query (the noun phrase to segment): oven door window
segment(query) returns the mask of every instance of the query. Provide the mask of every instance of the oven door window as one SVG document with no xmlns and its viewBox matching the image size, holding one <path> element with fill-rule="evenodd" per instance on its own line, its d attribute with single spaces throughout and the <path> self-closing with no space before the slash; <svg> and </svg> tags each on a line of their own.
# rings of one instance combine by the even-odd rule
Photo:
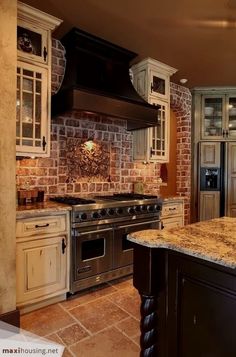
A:
<svg viewBox="0 0 236 357">
<path fill-rule="evenodd" d="M 94 259 L 105 256 L 105 240 L 104 238 L 100 238 L 95 240 L 83 241 L 81 244 L 81 257 L 82 261 L 86 261 L 89 260 Z"/>
<path fill-rule="evenodd" d="M 122 251 L 126 251 L 131 249 L 133 248 L 133 244 L 132 242 L 127 240 L 127 237 L 128 233 L 124 233 L 126 234 L 123 234 L 122 239 Z"/>
</svg>

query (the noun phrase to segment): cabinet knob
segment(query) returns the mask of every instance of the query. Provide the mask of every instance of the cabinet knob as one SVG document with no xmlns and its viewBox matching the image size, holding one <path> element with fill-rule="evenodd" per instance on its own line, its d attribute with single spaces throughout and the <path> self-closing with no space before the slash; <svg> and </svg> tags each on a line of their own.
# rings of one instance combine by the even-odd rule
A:
<svg viewBox="0 0 236 357">
<path fill-rule="evenodd" d="M 47 145 L 45 138 L 45 136 L 43 136 L 42 144 L 43 148 L 44 152 L 45 151 L 46 143 Z"/>
</svg>

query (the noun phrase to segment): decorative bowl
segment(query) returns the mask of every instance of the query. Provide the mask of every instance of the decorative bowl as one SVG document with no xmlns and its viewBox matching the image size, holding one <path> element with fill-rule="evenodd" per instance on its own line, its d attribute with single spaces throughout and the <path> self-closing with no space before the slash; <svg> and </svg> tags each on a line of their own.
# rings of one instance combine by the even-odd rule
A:
<svg viewBox="0 0 236 357">
<path fill-rule="evenodd" d="M 205 113 L 205 115 L 209 116 L 213 114 L 214 108 L 212 107 L 205 107 L 204 111 Z"/>
</svg>

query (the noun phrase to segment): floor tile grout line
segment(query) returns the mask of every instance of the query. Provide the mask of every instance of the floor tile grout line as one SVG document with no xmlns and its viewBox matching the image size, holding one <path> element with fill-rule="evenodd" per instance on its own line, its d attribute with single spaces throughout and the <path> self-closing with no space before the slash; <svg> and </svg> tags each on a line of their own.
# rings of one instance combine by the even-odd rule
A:
<svg viewBox="0 0 236 357">
<path fill-rule="evenodd" d="M 76 321 L 77 321 L 80 326 L 91 336 L 91 332 L 80 322 L 77 318 L 70 313 L 70 311 L 66 310 L 62 307 L 64 311 L 65 311 Z"/>
<path fill-rule="evenodd" d="M 106 294 L 102 296 L 97 297 L 92 300 L 83 303 L 72 307 L 73 308 L 68 308 L 62 307 L 68 311 L 80 306 L 84 306 L 94 301 L 96 301 L 100 299 L 117 293 L 126 289 L 128 288 L 124 288 L 122 289 L 116 289 L 116 291 Z M 63 302 L 59 302 L 61 303 L 57 303 L 61 306 L 63 306 Z M 77 299 L 75 296 L 75 300 L 80 298 L 78 295 Z M 89 293 L 88 294 L 89 296 Z"/>
<path fill-rule="evenodd" d="M 76 345 L 81 342 L 83 342 L 90 339 L 90 338 L 95 336 L 107 330 L 108 330 L 113 327 L 114 328 L 116 328 L 118 332 L 119 332 L 126 337 L 132 342 L 136 345 L 138 345 L 138 344 L 121 331 L 114 325 L 116 324 L 111 324 L 113 325 L 110 325 L 101 330 L 98 331 L 92 334 L 94 335 L 90 336 L 87 336 L 84 338 L 70 345 L 69 348 L 70 348 Z"/>
</svg>

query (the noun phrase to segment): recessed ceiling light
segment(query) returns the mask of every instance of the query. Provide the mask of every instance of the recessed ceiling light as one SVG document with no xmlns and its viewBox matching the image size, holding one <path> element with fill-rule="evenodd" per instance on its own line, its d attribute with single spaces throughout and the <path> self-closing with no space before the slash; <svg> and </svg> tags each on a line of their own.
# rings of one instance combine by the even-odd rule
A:
<svg viewBox="0 0 236 357">
<path fill-rule="evenodd" d="M 180 79 L 179 81 L 182 85 L 183 84 L 187 83 L 188 79 L 182 78 L 184 79 Z"/>
</svg>

